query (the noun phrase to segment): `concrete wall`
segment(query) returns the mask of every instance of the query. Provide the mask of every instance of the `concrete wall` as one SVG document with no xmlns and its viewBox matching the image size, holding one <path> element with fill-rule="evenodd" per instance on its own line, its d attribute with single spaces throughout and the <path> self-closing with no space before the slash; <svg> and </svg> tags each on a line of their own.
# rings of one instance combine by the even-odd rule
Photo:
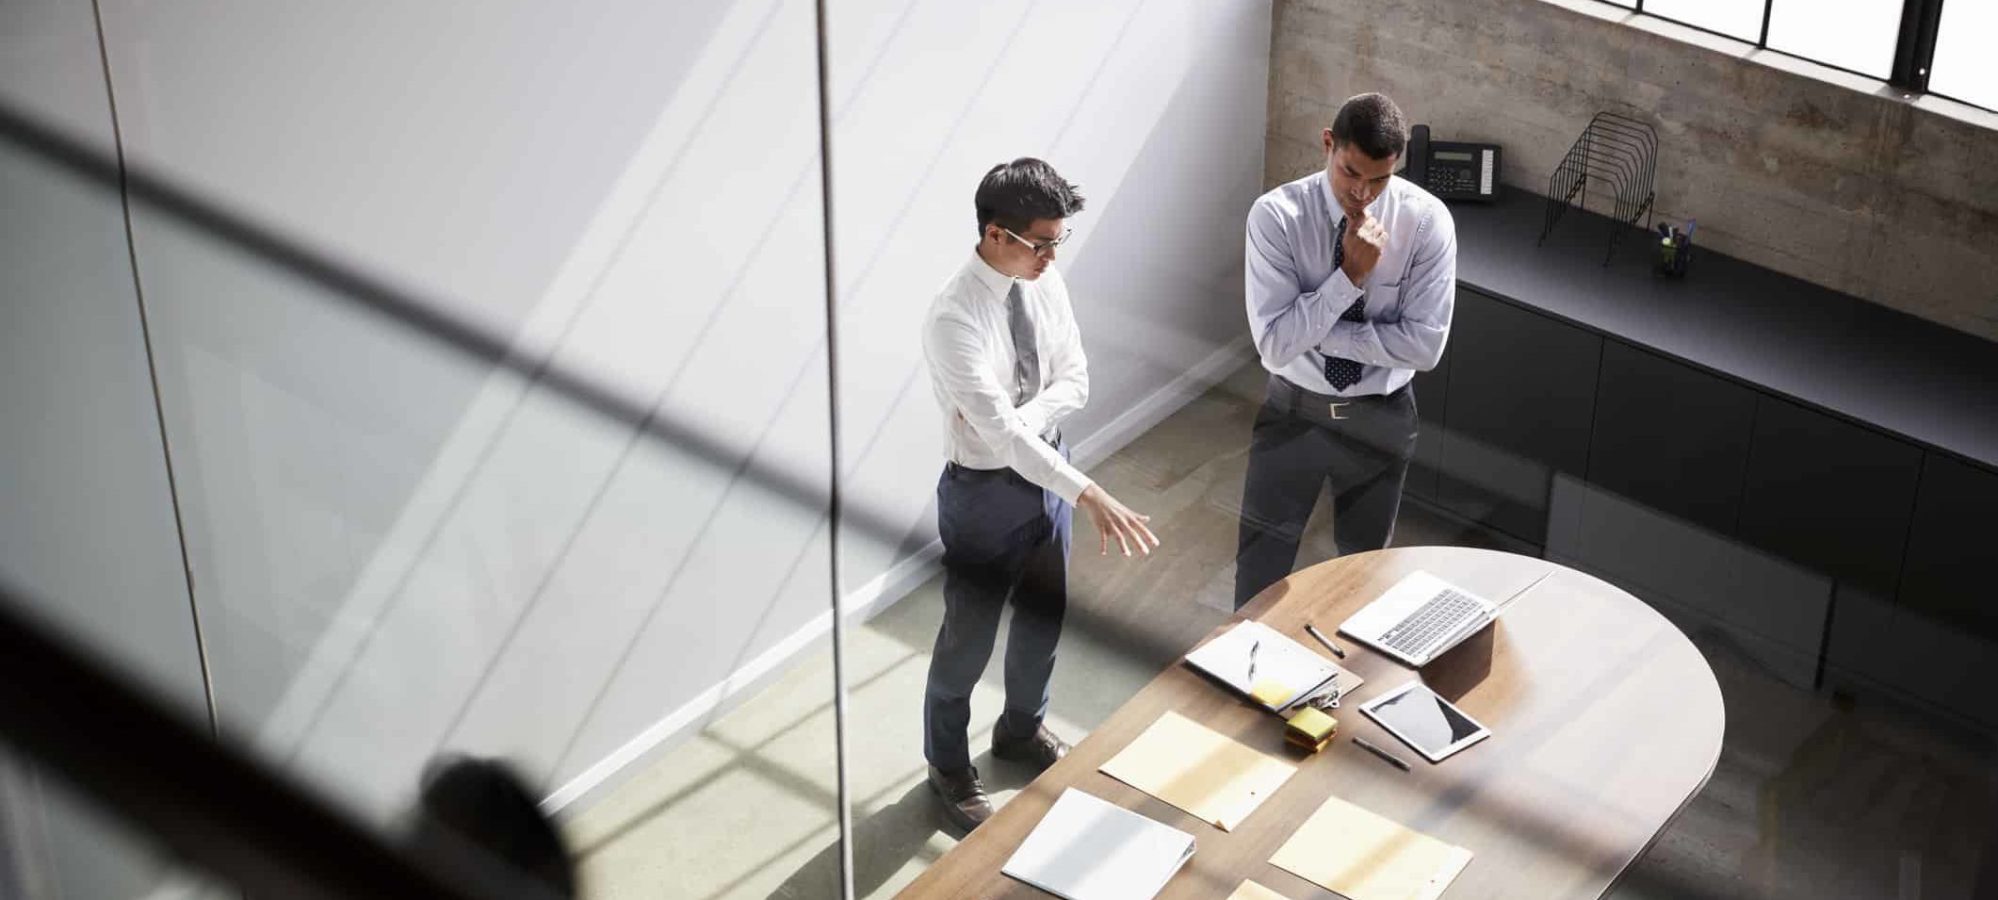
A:
<svg viewBox="0 0 1998 900">
<path fill-rule="evenodd" d="M 1347 95 L 1374 89 L 1394 96 L 1415 122 L 1430 123 L 1437 138 L 1493 141 L 1505 146 L 1505 183 L 1545 194 L 1548 177 L 1592 114 L 1605 108 L 1653 120 L 1661 137 L 1656 205 L 1667 219 L 1698 218 L 1701 243 L 1748 260 L 1990 339 L 1998 339 L 1998 165 L 1998 116 L 1950 116 L 1898 98 L 1873 81 L 1838 75 L 1836 84 L 1790 71 L 1812 67 L 1585 0 L 1407 0 L 1390 4 L 1337 0 L 1277 0 L 1273 30 L 1266 184 L 1285 182 L 1322 165 L 1317 136 Z"/>
</svg>

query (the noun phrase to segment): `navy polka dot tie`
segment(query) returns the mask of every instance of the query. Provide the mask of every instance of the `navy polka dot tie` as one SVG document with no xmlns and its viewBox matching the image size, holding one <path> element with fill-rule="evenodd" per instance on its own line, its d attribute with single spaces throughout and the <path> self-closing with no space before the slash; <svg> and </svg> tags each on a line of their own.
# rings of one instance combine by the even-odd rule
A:
<svg viewBox="0 0 1998 900">
<path fill-rule="evenodd" d="M 1326 355 L 1324 366 L 1324 373 L 1327 380 L 1336 390 L 1343 391 L 1359 381 L 1362 375 L 1363 367 L 1361 363 L 1352 360 Z M 1343 237 L 1347 222 L 1343 218 L 1337 227 L 1333 240 L 1333 269 L 1337 270 L 1343 265 Z M 1364 294 L 1351 304 L 1339 318 L 1344 321 L 1365 322 Z"/>
</svg>

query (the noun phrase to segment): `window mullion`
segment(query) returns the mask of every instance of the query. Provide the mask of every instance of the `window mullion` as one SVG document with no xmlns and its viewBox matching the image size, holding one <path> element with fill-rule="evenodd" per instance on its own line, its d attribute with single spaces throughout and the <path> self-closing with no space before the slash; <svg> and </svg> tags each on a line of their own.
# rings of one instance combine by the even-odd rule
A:
<svg viewBox="0 0 1998 900">
<path fill-rule="evenodd" d="M 1894 65 L 1890 82 L 1900 88 L 1917 92 L 1926 92 L 1932 67 L 1938 28 L 1943 0 L 1905 0 L 1902 25 L 1897 42 Z"/>
</svg>

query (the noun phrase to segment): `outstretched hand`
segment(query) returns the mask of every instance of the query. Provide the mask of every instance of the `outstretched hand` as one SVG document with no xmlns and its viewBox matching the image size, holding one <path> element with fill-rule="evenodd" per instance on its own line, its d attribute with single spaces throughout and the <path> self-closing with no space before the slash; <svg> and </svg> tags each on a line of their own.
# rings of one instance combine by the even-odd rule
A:
<svg viewBox="0 0 1998 900">
<path fill-rule="evenodd" d="M 1090 484 L 1078 498 L 1076 505 L 1088 512 L 1099 533 L 1101 555 L 1107 555 L 1110 541 L 1114 537 L 1126 557 L 1131 556 L 1133 547 L 1146 556 L 1161 542 L 1146 524 L 1151 517 L 1133 511 L 1095 484 Z"/>
</svg>

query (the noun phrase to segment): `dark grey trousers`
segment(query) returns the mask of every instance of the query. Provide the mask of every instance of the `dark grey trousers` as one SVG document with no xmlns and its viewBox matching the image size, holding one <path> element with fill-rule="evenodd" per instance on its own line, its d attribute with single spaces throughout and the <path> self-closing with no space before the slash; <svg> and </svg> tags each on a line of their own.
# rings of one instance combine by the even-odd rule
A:
<svg viewBox="0 0 1998 900">
<path fill-rule="evenodd" d="M 1312 513 L 1321 485 L 1330 479 L 1334 508 L 1334 538 L 1340 555 L 1385 547 L 1391 535 L 1419 426 L 1412 384 L 1388 396 L 1338 398 L 1306 391 L 1273 374 L 1254 425 L 1239 530 L 1235 603 L 1237 609 L 1292 571 L 1303 530 Z M 1339 404 L 1335 420 L 1332 404 Z"/>
<path fill-rule="evenodd" d="M 938 484 L 938 516 L 946 569 L 944 618 L 934 646 L 924 703 L 925 757 L 933 765 L 946 770 L 970 766 L 968 735 L 971 693 L 991 657 L 1002 610 L 1010 599 L 1013 610 L 1005 658 L 1005 707 L 994 737 L 1024 738 L 1032 735 L 1047 713 L 1056 647 L 1066 609 L 1066 585 L 1073 507 L 1057 495 L 1027 481 L 1010 469 L 978 470 L 948 464 Z"/>
</svg>

